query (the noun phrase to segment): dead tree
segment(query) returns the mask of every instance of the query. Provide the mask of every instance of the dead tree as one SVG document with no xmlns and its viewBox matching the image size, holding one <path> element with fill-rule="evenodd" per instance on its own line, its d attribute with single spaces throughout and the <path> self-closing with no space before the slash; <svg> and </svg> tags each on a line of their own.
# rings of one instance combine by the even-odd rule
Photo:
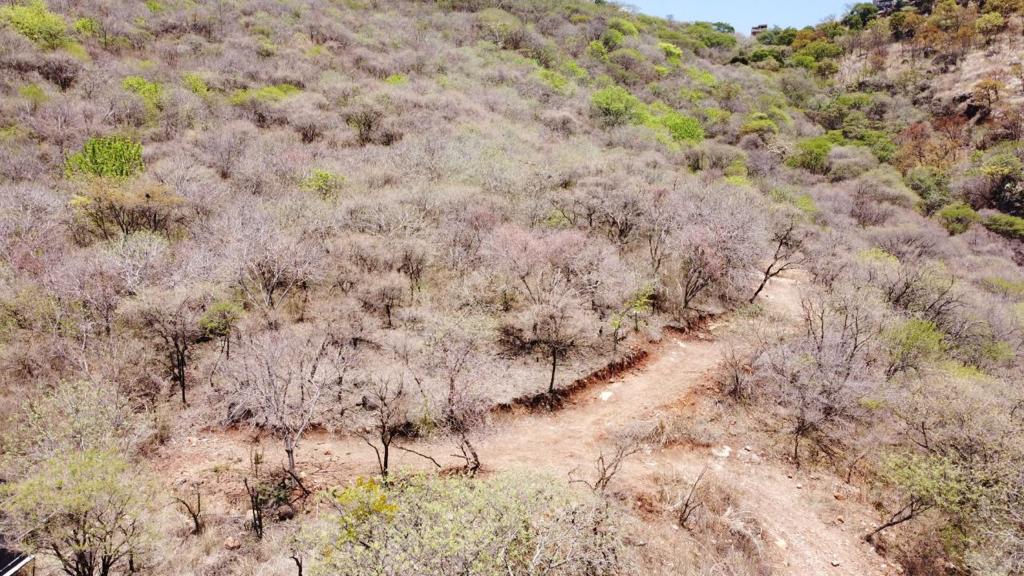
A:
<svg viewBox="0 0 1024 576">
<path fill-rule="evenodd" d="M 373 382 L 371 389 L 362 399 L 362 407 L 370 412 L 370 427 L 359 434 L 360 438 L 376 452 L 379 471 L 383 480 L 387 481 L 390 468 L 391 449 L 403 425 L 407 423 L 406 393 L 404 381 L 400 378 L 396 379 L 382 377 Z"/>
<path fill-rule="evenodd" d="M 179 391 L 182 404 L 187 405 L 186 392 L 188 368 L 192 356 L 193 346 L 203 335 L 198 321 L 203 308 L 202 300 L 183 291 L 177 291 L 172 293 L 152 294 L 143 299 L 139 306 L 138 315 L 144 328 L 157 339 L 163 351 L 167 356 L 172 379 Z"/>
<path fill-rule="evenodd" d="M 753 303 L 766 286 L 769 281 L 785 271 L 804 263 L 808 259 L 800 252 L 804 242 L 804 237 L 794 221 L 789 221 L 782 226 L 773 234 L 772 241 L 774 248 L 772 259 L 762 273 L 762 279 L 759 285 L 748 301 Z"/>
<path fill-rule="evenodd" d="M 570 482 L 583 484 L 598 494 L 604 494 L 609 485 L 621 468 L 626 459 L 640 451 L 643 446 L 643 438 L 637 435 L 627 435 L 617 441 L 609 454 L 602 450 L 595 462 L 595 475 L 593 481 L 581 478 L 573 478 L 575 471 L 570 472 Z"/>
<path fill-rule="evenodd" d="M 323 328 L 302 335 L 293 329 L 265 333 L 249 339 L 247 348 L 239 356 L 232 373 L 238 400 L 233 410 L 237 413 L 246 415 L 256 425 L 267 429 L 283 442 L 288 462 L 287 470 L 295 480 L 299 478 L 296 468 L 295 452 L 303 435 L 311 424 L 326 416 L 325 398 L 339 394 L 344 387 L 346 374 L 353 361 L 355 350 L 346 344 L 347 339 L 341 339 L 329 334 L 318 334 Z"/>
<path fill-rule="evenodd" d="M 695 480 L 690 486 L 685 497 L 681 497 L 678 503 L 673 507 L 676 514 L 677 521 L 680 527 L 688 529 L 688 524 L 694 513 L 703 506 L 703 502 L 700 501 L 699 492 L 700 485 L 708 469 L 706 464 Z"/>
<path fill-rule="evenodd" d="M 201 493 L 197 484 L 194 495 L 194 504 L 191 499 L 187 500 L 181 497 L 175 496 L 174 498 L 175 502 L 181 505 L 190 518 L 193 524 L 191 535 L 199 535 L 203 533 L 205 529 L 205 520 L 203 516 L 202 508 Z"/>
</svg>

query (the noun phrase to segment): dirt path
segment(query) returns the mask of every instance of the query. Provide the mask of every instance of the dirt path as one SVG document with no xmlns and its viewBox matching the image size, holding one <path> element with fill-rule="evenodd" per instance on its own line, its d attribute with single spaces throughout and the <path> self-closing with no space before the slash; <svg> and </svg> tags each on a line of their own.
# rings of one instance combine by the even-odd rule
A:
<svg viewBox="0 0 1024 576">
<path fill-rule="evenodd" d="M 751 515 L 765 529 L 771 557 L 777 559 L 777 573 L 798 576 L 825 574 L 863 576 L 887 574 L 884 561 L 859 539 L 869 515 L 863 507 L 834 499 L 835 479 L 794 478 L 789 467 L 769 461 L 740 446 L 690 447 L 673 446 L 633 456 L 615 479 L 618 490 L 649 491 L 653 475 L 675 472 L 685 478 L 694 478 L 708 462 L 716 479 L 741 495 L 742 512 Z M 539 470 L 555 475 L 566 475 L 575 470 L 588 475 L 601 448 L 609 448 L 611 436 L 630 425 L 676 414 L 685 414 L 727 348 L 720 335 L 725 325 L 711 325 L 707 333 L 683 337 L 671 335 L 653 351 L 649 360 L 639 369 L 577 395 L 569 406 L 555 413 L 511 414 L 499 417 L 489 435 L 477 441 L 480 454 L 487 470 Z M 244 470 L 251 444 L 243 433 L 203 433 L 169 446 L 159 465 L 169 479 L 206 478 L 232 468 Z M 298 451 L 300 469 L 307 471 L 307 481 L 318 486 L 335 484 L 355 474 L 373 475 L 377 467 L 373 451 L 359 440 L 319 434 L 305 440 Z M 800 311 L 798 282 L 780 277 L 769 284 L 762 301 L 777 316 L 793 318 Z M 447 464 L 454 464 L 449 446 L 425 442 L 410 446 Z M 415 455 L 399 452 L 394 455 L 394 467 L 422 469 L 429 464 Z M 282 452 L 277 444 L 264 444 L 265 453 L 273 463 Z"/>
</svg>

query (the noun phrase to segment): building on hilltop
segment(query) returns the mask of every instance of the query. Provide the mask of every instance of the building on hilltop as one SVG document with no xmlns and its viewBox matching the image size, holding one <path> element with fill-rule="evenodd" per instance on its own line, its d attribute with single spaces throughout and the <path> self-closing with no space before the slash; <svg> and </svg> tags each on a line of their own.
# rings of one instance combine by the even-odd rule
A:
<svg viewBox="0 0 1024 576">
<path fill-rule="evenodd" d="M 762 33 L 768 30 L 768 24 L 762 24 L 752 27 L 751 32 L 751 37 L 756 37 Z"/>
</svg>

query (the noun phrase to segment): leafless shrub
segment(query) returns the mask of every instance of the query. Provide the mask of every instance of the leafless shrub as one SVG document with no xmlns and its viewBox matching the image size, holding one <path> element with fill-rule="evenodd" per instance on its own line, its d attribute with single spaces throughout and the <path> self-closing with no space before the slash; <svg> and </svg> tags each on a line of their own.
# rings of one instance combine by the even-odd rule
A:
<svg viewBox="0 0 1024 576">
<path fill-rule="evenodd" d="M 342 334 L 334 334 L 331 326 L 321 326 L 316 329 L 304 331 L 297 329 L 266 332 L 249 338 L 230 368 L 230 377 L 233 383 L 233 398 L 229 413 L 229 420 L 245 418 L 257 426 L 267 430 L 283 441 L 288 463 L 288 472 L 298 480 L 295 452 L 304 433 L 313 425 L 323 425 L 339 419 L 345 407 L 336 404 L 346 387 L 346 376 L 355 362 L 355 351 Z"/>
</svg>

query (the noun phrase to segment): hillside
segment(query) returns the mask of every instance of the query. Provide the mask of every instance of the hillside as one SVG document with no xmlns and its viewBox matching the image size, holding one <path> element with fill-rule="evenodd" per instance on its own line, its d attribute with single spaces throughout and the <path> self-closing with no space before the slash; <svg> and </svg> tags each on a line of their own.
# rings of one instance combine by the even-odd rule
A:
<svg viewBox="0 0 1024 576">
<path fill-rule="evenodd" d="M 30 1 L 0 5 L 0 540 L 35 555 L 38 574 L 475 574 L 851 574 L 1024 574 L 1022 368 L 1024 341 L 1024 25 L 1018 0 L 916 2 L 884 12 L 858 3 L 840 20 L 742 38 L 725 23 L 663 21 L 603 2 L 454 0 Z"/>
</svg>

